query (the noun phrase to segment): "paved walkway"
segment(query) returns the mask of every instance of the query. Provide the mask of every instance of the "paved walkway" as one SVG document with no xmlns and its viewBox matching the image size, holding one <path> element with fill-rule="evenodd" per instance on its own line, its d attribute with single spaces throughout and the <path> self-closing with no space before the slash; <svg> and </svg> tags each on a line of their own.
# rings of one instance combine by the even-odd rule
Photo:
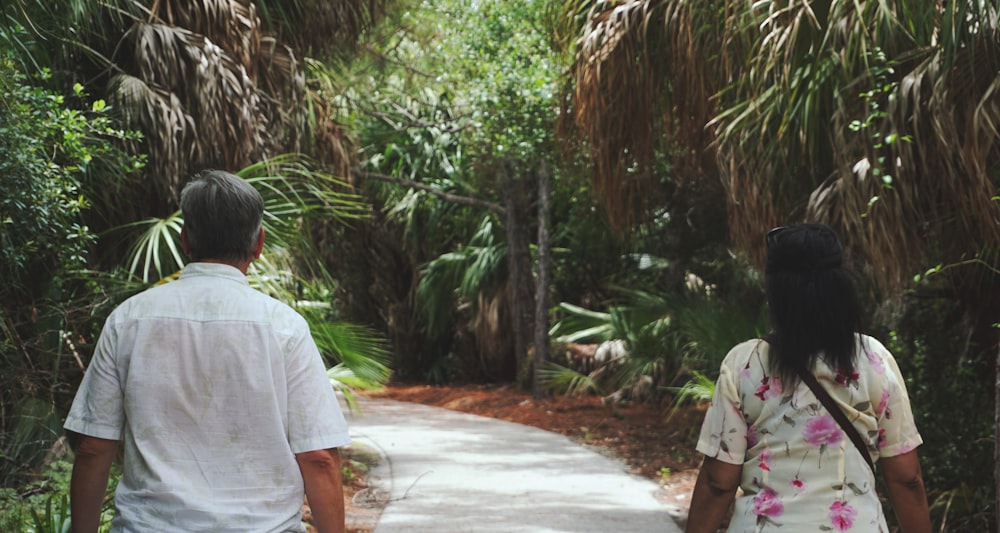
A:
<svg viewBox="0 0 1000 533">
<path fill-rule="evenodd" d="M 653 481 L 629 474 L 622 462 L 598 454 L 558 434 L 518 424 L 423 405 L 379 399 L 362 399 L 361 414 L 347 414 L 353 440 L 377 449 L 385 459 L 370 474 L 370 480 L 390 493 L 390 500 L 376 526 L 375 533 L 534 533 L 645 532 L 680 533 L 674 518 L 681 511 L 656 499 L 657 486 Z"/>
</svg>

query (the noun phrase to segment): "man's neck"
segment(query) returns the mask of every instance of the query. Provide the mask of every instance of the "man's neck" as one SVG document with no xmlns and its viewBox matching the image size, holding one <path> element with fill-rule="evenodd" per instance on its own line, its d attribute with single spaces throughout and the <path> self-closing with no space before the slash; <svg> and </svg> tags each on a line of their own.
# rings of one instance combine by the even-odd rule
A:
<svg viewBox="0 0 1000 533">
<path fill-rule="evenodd" d="M 225 260 L 211 259 L 204 258 L 202 259 L 198 259 L 196 262 L 218 264 L 228 265 L 238 269 L 242 273 L 246 275 L 249 266 L 252 260 L 247 260 L 240 262 L 234 262 Z"/>
</svg>

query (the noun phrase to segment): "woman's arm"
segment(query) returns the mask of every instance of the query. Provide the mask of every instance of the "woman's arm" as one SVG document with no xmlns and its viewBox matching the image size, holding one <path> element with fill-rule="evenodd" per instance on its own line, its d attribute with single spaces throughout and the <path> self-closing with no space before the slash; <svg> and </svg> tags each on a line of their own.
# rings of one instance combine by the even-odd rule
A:
<svg viewBox="0 0 1000 533">
<path fill-rule="evenodd" d="M 878 463 L 885 479 L 889 498 L 903 533 L 930 533 L 931 529 L 928 504 L 917 452 L 915 450 L 896 456 L 879 458 Z"/>
<path fill-rule="evenodd" d="M 690 510 L 685 531 L 689 533 L 715 533 L 721 524 L 733 500 L 741 478 L 742 466 L 721 461 L 707 456 L 703 462 L 693 493 Z"/>
</svg>

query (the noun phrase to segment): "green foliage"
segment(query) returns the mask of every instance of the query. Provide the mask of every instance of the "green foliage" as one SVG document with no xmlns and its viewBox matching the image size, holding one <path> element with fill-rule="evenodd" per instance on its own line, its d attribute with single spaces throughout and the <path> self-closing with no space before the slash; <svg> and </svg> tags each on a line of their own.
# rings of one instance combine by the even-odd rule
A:
<svg viewBox="0 0 1000 533">
<path fill-rule="evenodd" d="M 25 76 L 10 54 L 12 40 L 24 35 L 13 25 L 0 32 L 0 202 L 0 276 L 5 281 L 0 289 L 0 433 L 0 485 L 9 486 L 25 481 L 60 432 L 59 407 L 66 394 L 67 382 L 78 370 L 80 338 L 85 343 L 99 324 L 91 312 L 109 294 L 96 282 L 100 277 L 86 271 L 89 250 L 96 240 L 82 217 L 89 204 L 81 186 L 89 177 L 102 172 L 126 173 L 141 166 L 141 160 L 126 158 L 114 143 L 135 137 L 111 127 L 103 100 L 86 103 L 87 96 L 78 84 L 68 96 L 41 87 L 49 75 L 45 72 L 35 79 Z"/>
<path fill-rule="evenodd" d="M 308 256 L 315 255 L 308 235 L 301 231 L 302 220 L 321 219 L 343 224 L 364 217 L 365 205 L 359 196 L 346 192 L 347 186 L 343 181 L 319 169 L 307 158 L 297 154 L 285 154 L 240 170 L 236 173 L 257 189 L 264 201 L 265 250 L 278 254 L 293 248 Z M 180 233 L 183 221 L 180 210 L 162 218 L 155 217 L 130 223 L 115 229 L 117 233 L 138 234 L 126 260 L 128 271 L 146 284 L 176 273 L 185 263 L 180 248 Z M 322 269 L 311 273 L 321 273 Z"/>
<path fill-rule="evenodd" d="M 446 253 L 428 262 L 423 268 L 416 294 L 420 303 L 420 311 L 430 335 L 442 335 L 453 325 L 454 299 L 458 299 L 462 305 L 470 305 L 475 313 L 478 294 L 501 286 L 502 277 L 506 272 L 506 248 L 500 241 L 495 223 L 489 215 L 482 219 L 478 230 L 472 237 L 468 245 L 452 252 Z"/>
<path fill-rule="evenodd" d="M 524 191 L 532 191 L 536 173 L 544 161 L 553 170 L 558 193 L 587 195 L 576 186 L 561 183 L 575 175 L 555 163 L 559 151 L 553 139 L 559 104 L 556 97 L 562 58 L 549 47 L 548 3 L 539 1 L 520 2 L 438 0 L 415 3 L 391 16 L 391 22 L 377 29 L 370 43 L 373 53 L 350 66 L 312 66 L 317 86 L 341 112 L 338 120 L 355 130 L 363 171 L 419 182 L 421 188 L 471 199 L 494 206 L 487 211 L 448 202 L 420 189 L 376 183 L 361 174 L 362 188 L 378 210 L 362 236 L 345 235 L 343 241 L 362 240 L 348 258 L 365 264 L 348 264 L 342 269 L 355 295 L 371 294 L 369 302 L 359 302 L 358 310 L 385 321 L 393 331 L 399 377 L 455 376 L 490 379 L 491 369 L 507 368 L 496 360 L 513 357 L 508 340 L 506 290 L 506 248 L 500 212 L 500 179 L 508 170 Z M 389 273 L 380 270 L 386 264 L 396 267 Z"/>
<path fill-rule="evenodd" d="M 572 395 L 591 393 L 604 394 L 603 390 L 597 379 L 591 375 L 554 363 L 548 363 L 540 372 L 540 378 L 546 389 L 554 391 L 561 394 Z"/>
<path fill-rule="evenodd" d="M 384 340 L 378 333 L 367 327 L 348 323 L 323 320 L 315 311 L 303 313 L 309 320 L 313 336 L 320 351 L 331 365 L 328 374 L 334 387 L 344 393 L 350 407 L 356 408 L 353 390 L 369 390 L 382 387 L 389 379 L 391 372 L 389 365 L 391 357 Z"/>
<path fill-rule="evenodd" d="M 72 468 L 72 463 L 66 460 L 57 460 L 48 464 L 37 481 L 27 485 L 19 492 L 8 488 L 0 489 L 0 530 L 12 533 L 69 533 L 71 524 L 70 519 L 69 492 Z M 118 468 L 113 466 L 108 490 L 106 494 L 102 511 L 99 532 L 104 533 L 110 530 L 110 522 L 114 515 L 113 494 L 119 478 Z"/>
<path fill-rule="evenodd" d="M 715 375 L 722 359 L 732 346 L 759 333 L 762 328 L 754 315 L 718 296 L 701 294 L 687 290 L 678 294 L 654 294 L 639 290 L 618 288 L 624 302 L 610 305 L 606 312 L 594 311 L 563 302 L 558 306 L 564 315 L 552 328 L 551 333 L 557 342 L 593 342 L 623 341 L 628 354 L 624 358 L 597 362 L 601 366 L 587 376 L 593 380 L 603 376 L 604 388 L 614 390 L 629 386 L 645 375 L 661 386 L 669 385 L 692 367 Z M 598 389 L 568 369 L 560 368 L 544 373 L 554 388 L 578 390 L 587 387 Z M 673 387 L 666 389 L 681 393 L 678 401 L 693 398 L 704 392 L 705 381 L 712 386 L 712 379 L 694 369 L 695 380 L 678 389 Z"/>
<path fill-rule="evenodd" d="M 692 378 L 681 387 L 672 387 L 667 389 L 676 394 L 674 403 L 675 407 L 671 414 L 676 413 L 676 408 L 690 401 L 700 404 L 710 402 L 714 395 L 715 389 L 715 381 L 704 374 L 697 371 L 692 371 Z"/>
<path fill-rule="evenodd" d="M 4 55 L 0 57 L 0 150 L 0 173 L 4 178 L 0 185 L 0 272 L 5 280 L 0 296 L 19 299 L 29 297 L 46 279 L 63 270 L 84 268 L 86 261 L 86 249 L 95 240 L 82 220 L 81 213 L 88 204 L 80 192 L 80 182 L 93 159 L 113 158 L 114 149 L 107 139 L 124 137 L 124 133 L 113 130 L 103 113 L 103 101 L 94 102 L 92 114 L 69 108 L 63 96 L 34 85 L 17 69 L 10 56 Z M 76 98 L 85 97 L 77 88 Z"/>
<path fill-rule="evenodd" d="M 969 336 L 970 326 L 952 318 L 959 309 L 951 297 L 933 296 L 937 288 L 930 286 L 908 298 L 902 315 L 897 317 L 898 329 L 881 334 L 887 346 L 895 355 L 906 383 L 917 426 L 924 441 L 919 450 L 934 522 L 947 525 L 944 530 L 962 532 L 994 530 L 991 508 L 994 502 L 993 457 L 994 418 L 991 369 L 995 366 L 995 345 L 981 344 Z M 964 345 L 954 342 L 959 338 L 967 338 L 970 342 Z"/>
</svg>

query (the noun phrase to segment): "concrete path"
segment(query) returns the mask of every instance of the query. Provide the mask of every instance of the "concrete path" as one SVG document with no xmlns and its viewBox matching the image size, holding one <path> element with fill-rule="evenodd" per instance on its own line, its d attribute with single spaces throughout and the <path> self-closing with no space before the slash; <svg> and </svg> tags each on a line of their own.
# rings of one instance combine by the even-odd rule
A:
<svg viewBox="0 0 1000 533">
<path fill-rule="evenodd" d="M 390 493 L 390 500 L 376 526 L 375 533 L 533 533 L 646 532 L 681 533 L 674 519 L 681 511 L 656 499 L 658 486 L 650 480 L 629 474 L 623 462 L 605 457 L 558 434 L 518 424 L 411 403 L 377 399 L 361 399 L 361 414 L 347 414 L 354 441 L 377 449 L 385 459 L 370 474 L 370 480 Z"/>
</svg>

